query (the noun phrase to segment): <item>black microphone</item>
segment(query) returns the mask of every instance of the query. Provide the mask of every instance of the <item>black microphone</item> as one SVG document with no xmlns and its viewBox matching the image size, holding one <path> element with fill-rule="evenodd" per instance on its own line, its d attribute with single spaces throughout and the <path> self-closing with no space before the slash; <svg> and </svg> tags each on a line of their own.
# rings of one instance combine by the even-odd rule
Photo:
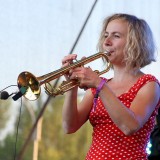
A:
<svg viewBox="0 0 160 160">
<path fill-rule="evenodd" d="M 19 90 L 19 91 L 14 92 L 10 94 L 6 91 L 4 91 L 0 92 L 0 99 L 2 100 L 6 100 L 11 96 L 14 94 L 15 95 L 11 98 L 15 101 L 17 100 L 25 94 L 27 90 L 27 87 L 21 87 Z"/>
<path fill-rule="evenodd" d="M 6 100 L 11 96 L 14 94 L 17 94 L 17 92 L 14 92 L 10 94 L 6 91 L 2 91 L 1 93 L 0 91 L 0 99 L 5 100 Z"/>
<path fill-rule="evenodd" d="M 14 101 L 18 100 L 20 98 L 26 93 L 27 89 L 27 87 L 23 86 L 19 89 L 19 92 L 15 94 L 12 98 Z"/>
<path fill-rule="evenodd" d="M 0 99 L 5 100 L 9 98 L 10 96 L 8 92 L 6 91 L 2 91 L 0 94 Z"/>
</svg>

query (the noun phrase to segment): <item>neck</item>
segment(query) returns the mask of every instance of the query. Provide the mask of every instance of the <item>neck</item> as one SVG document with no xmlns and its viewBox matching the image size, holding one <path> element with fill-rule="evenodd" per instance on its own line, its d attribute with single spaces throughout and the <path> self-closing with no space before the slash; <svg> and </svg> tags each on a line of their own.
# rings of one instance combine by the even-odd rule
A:
<svg viewBox="0 0 160 160">
<path fill-rule="evenodd" d="M 127 70 L 123 68 L 114 68 L 114 75 L 113 79 L 117 81 L 124 81 L 124 79 L 127 80 L 139 77 L 140 76 L 143 74 L 139 69 L 135 70 L 134 69 L 128 70 Z"/>
</svg>

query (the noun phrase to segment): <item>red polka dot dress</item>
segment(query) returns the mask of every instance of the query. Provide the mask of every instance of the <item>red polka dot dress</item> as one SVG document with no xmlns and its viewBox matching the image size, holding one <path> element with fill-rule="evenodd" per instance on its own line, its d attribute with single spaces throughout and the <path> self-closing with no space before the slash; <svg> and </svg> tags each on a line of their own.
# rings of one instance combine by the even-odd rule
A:
<svg viewBox="0 0 160 160">
<path fill-rule="evenodd" d="M 129 136 L 127 136 L 114 124 L 109 115 L 104 107 L 100 98 L 98 98 L 96 109 L 95 111 L 91 110 L 89 117 L 90 122 L 93 127 L 92 142 L 92 143 L 86 157 L 86 160 L 147 160 L 147 155 L 146 150 L 147 142 L 148 144 L 150 134 L 154 126 L 155 122 L 155 117 L 157 113 L 160 102 L 157 104 L 156 108 L 148 120 L 141 129 L 137 132 Z M 155 77 L 151 75 L 147 74 L 146 74 L 141 77 L 138 80 L 129 90 L 128 92 L 123 94 L 118 97 L 121 102 L 127 107 L 129 108 L 131 104 L 141 87 L 143 87 L 147 82 L 154 81 L 158 83 L 159 83 Z M 92 89 L 92 93 L 95 94 L 95 89 Z"/>
</svg>

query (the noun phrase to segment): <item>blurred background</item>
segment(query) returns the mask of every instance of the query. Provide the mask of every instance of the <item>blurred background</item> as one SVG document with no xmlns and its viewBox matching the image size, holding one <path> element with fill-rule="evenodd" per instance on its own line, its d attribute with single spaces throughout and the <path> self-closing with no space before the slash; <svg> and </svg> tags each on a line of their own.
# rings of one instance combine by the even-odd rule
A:
<svg viewBox="0 0 160 160">
<path fill-rule="evenodd" d="M 120 0 L 62 0 L 4 0 L 0 0 L 0 53 L 1 57 L 0 68 L 0 91 L 6 87 L 12 85 L 17 85 L 17 79 L 19 74 L 24 71 L 28 71 L 32 73 L 36 76 L 44 75 L 61 67 L 61 59 L 66 55 L 72 52 L 78 54 L 78 59 L 84 56 L 90 56 L 97 52 L 96 47 L 103 20 L 105 17 L 115 13 L 126 13 L 135 15 L 146 20 L 152 29 L 156 44 L 157 50 L 157 61 L 148 66 L 143 69 L 144 72 L 153 74 L 160 80 L 160 58 L 159 54 L 160 48 L 160 19 L 159 14 L 160 4 L 160 0 L 136 0 L 132 1 Z M 62 120 L 61 113 L 64 96 L 62 95 L 49 99 L 42 87 L 42 93 L 40 97 L 37 101 L 29 101 L 24 98 L 14 101 L 10 98 L 6 100 L 0 100 L 0 160 L 14 160 L 16 156 L 20 156 L 24 160 L 83 160 L 89 147 L 91 140 L 91 135 L 92 129 L 87 122 L 77 133 L 70 135 L 64 134 L 61 126 Z M 6 89 L 10 93 L 17 91 L 17 86 L 12 86 Z M 90 66 L 103 67 L 102 62 L 96 62 L 97 63 Z M 36 121 L 38 126 L 31 135 L 34 124 Z M 80 89 L 79 94 L 79 100 L 83 96 L 84 92 Z M 108 78 L 112 75 L 111 71 L 103 75 Z M 78 36 L 80 36 L 76 44 L 75 43 Z M 84 27 L 83 31 L 80 35 L 80 31 Z M 60 81 L 64 79 L 62 77 Z"/>
</svg>

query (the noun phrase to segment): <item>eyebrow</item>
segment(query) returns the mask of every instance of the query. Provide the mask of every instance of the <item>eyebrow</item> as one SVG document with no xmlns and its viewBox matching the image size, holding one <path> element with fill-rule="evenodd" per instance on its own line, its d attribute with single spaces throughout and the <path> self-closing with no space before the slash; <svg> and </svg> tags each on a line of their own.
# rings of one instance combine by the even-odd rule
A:
<svg viewBox="0 0 160 160">
<path fill-rule="evenodd" d="M 124 35 L 120 32 L 116 31 L 111 33 L 112 34 L 117 34 L 117 33 L 121 35 Z M 109 33 L 105 31 L 104 35 L 105 34 L 107 34 Z"/>
</svg>

